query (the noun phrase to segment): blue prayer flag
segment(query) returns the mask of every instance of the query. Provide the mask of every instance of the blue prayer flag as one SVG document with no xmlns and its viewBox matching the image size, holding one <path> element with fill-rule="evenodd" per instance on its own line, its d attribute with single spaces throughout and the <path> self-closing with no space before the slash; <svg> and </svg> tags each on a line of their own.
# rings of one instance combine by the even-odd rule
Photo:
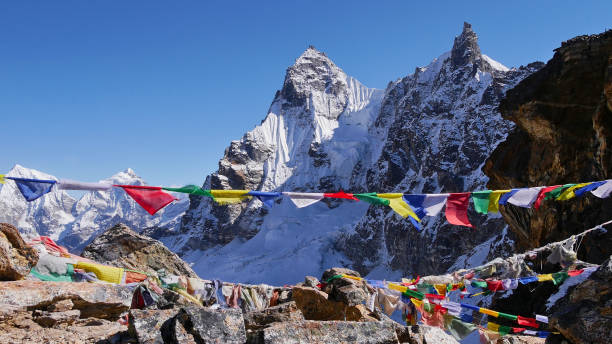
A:
<svg viewBox="0 0 612 344">
<path fill-rule="evenodd" d="M 28 202 L 34 201 L 43 195 L 51 191 L 52 186 L 57 182 L 53 180 L 43 180 L 22 178 L 12 177 L 6 177 L 6 179 L 10 179 L 14 181 L 21 193 Z"/>
</svg>

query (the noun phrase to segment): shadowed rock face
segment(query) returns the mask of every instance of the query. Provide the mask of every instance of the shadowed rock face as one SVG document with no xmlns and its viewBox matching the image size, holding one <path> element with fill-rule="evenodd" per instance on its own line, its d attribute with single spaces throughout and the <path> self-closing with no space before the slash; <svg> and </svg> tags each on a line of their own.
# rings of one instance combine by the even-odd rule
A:
<svg viewBox="0 0 612 344">
<path fill-rule="evenodd" d="M 517 126 L 504 142 L 498 146 L 486 163 L 483 170 L 490 180 L 487 186 L 492 189 L 573 183 L 608 179 L 612 177 L 612 151 L 608 144 L 612 142 L 612 30 L 598 35 L 582 36 L 564 42 L 544 68 L 525 79 L 514 88 L 508 91 L 499 108 L 504 118 L 514 122 Z M 612 219 L 612 199 L 597 199 L 589 193 L 586 197 L 565 201 L 545 201 L 540 211 L 511 206 L 503 207 L 501 213 L 516 236 L 519 251 L 562 239 L 608 220 Z M 612 235 L 603 236 L 587 236 L 581 247 L 578 258 L 593 263 L 600 263 L 612 253 Z"/>
<path fill-rule="evenodd" d="M 11 225 L 4 223 L 0 223 L 0 281 L 5 280 L 17 280 L 22 279 L 29 274 L 31 269 L 38 261 L 38 254 L 36 250 L 27 245 L 20 235 L 18 229 Z"/>
</svg>

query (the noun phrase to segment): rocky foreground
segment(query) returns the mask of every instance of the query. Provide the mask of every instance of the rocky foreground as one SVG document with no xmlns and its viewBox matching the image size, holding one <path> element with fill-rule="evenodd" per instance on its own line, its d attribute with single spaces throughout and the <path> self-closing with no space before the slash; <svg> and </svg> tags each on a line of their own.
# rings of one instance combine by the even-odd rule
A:
<svg viewBox="0 0 612 344">
<path fill-rule="evenodd" d="M 0 278 L 5 281 L 0 282 L 0 343 L 9 343 L 413 343 L 457 343 L 456 339 L 440 328 L 422 325 L 404 326 L 392 320 L 378 308 L 371 309 L 365 305 L 373 290 L 372 286 L 352 277 L 360 277 L 356 271 L 335 267 L 324 272 L 320 280 L 307 275 L 304 282 L 293 286 L 242 285 L 202 280 L 202 284 L 216 286 L 207 302 L 167 288 L 152 300 L 148 300 L 156 286 L 141 288 L 147 281 L 124 285 L 105 283 L 35 281 L 28 274 L 32 267 L 37 266 L 39 258 L 37 251 L 24 242 L 15 227 L 0 223 Z M 551 325 L 562 334 L 547 338 L 548 342 L 607 343 L 612 326 L 609 316 L 612 309 L 612 264 L 609 259 L 584 281 L 569 289 L 556 303 L 556 312 L 550 317 Z M 83 256 L 111 265 L 151 273 L 167 271 L 185 276 L 195 276 L 189 267 L 159 242 L 135 233 L 125 226 L 119 224 L 101 235 L 85 249 Z M 491 340 L 498 343 L 544 343 L 545 338 L 511 335 Z M 253 296 L 253 302 L 235 303 L 234 293 L 241 290 Z M 230 297 L 222 301 L 221 289 L 231 291 Z"/>
</svg>

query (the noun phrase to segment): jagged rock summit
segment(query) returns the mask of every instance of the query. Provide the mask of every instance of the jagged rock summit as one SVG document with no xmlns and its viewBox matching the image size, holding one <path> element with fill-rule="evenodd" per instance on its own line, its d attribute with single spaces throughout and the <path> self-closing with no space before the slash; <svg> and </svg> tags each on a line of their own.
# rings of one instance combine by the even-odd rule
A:
<svg viewBox="0 0 612 344">
<path fill-rule="evenodd" d="M 281 90 L 277 92 L 268 112 L 261 124 L 227 148 L 217 171 L 206 178 L 203 188 L 275 191 L 302 191 L 335 192 L 342 189 L 354 192 L 454 192 L 484 187 L 486 179 L 480 168 L 494 147 L 504 139 L 513 124 L 502 119 L 496 108 L 505 91 L 541 66 L 537 64 L 512 70 L 482 54 L 471 26 L 466 23 L 462 33 L 455 40 L 452 50 L 443 54 L 426 67 L 417 68 L 415 73 L 390 83 L 385 91 L 368 88 L 346 74 L 325 54 L 310 47 L 289 67 Z M 300 280 L 302 275 L 315 274 L 328 266 L 349 265 L 366 274 L 375 270 L 388 275 L 423 274 L 469 263 L 475 264 L 512 245 L 502 232 L 501 221 L 476 223 L 482 230 L 468 238 L 438 218 L 426 221 L 424 234 L 417 233 L 409 222 L 381 208 L 370 207 L 366 204 L 328 200 L 299 210 L 287 199 L 279 199 L 271 209 L 256 200 L 236 205 L 217 206 L 210 199 L 193 196 L 179 231 L 168 235 L 161 233 L 158 238 L 193 264 L 197 273 L 199 266 L 212 276 L 248 282 L 260 281 L 263 273 L 267 282 L 278 283 Z M 426 258 L 431 251 L 439 252 L 443 259 Z M 489 250 L 489 244 L 496 242 L 497 248 Z M 474 252 L 477 245 L 483 242 L 487 244 Z"/>
</svg>

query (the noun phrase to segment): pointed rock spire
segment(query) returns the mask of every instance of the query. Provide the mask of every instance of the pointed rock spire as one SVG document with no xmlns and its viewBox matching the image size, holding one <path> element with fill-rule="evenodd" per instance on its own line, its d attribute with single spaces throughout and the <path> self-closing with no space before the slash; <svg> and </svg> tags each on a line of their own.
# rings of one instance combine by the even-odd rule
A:
<svg viewBox="0 0 612 344">
<path fill-rule="evenodd" d="M 455 38 L 453 47 L 451 53 L 451 59 L 453 67 L 457 68 L 472 63 L 480 63 L 482 59 L 480 48 L 478 44 L 478 38 L 476 34 L 472 29 L 471 24 L 464 22 L 463 30 L 461 34 Z"/>
</svg>

